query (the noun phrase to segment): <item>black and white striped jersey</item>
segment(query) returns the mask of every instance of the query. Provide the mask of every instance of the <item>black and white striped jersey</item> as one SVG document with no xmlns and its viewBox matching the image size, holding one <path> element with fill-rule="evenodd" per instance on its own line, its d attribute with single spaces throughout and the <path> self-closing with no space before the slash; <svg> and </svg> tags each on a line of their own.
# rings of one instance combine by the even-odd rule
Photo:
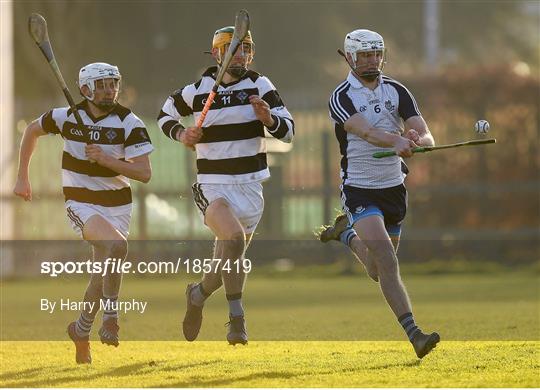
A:
<svg viewBox="0 0 540 390">
<path fill-rule="evenodd" d="M 405 175 L 402 171 L 401 158 L 397 156 L 380 159 L 372 158 L 373 153 L 388 150 L 371 144 L 357 135 L 346 132 L 343 125 L 352 115 L 359 113 L 365 117 L 373 127 L 380 128 L 390 133 L 402 134 L 404 130 L 404 121 L 413 116 L 421 115 L 414 98 L 407 88 L 400 83 L 382 74 L 379 78 L 379 84 L 374 90 L 364 87 L 360 81 L 350 72 L 346 80 L 337 87 L 332 94 L 329 101 L 330 116 L 335 126 L 335 133 L 340 145 L 341 158 L 341 175 L 343 184 L 361 188 L 386 188 L 395 186 L 403 183 Z"/>
<path fill-rule="evenodd" d="M 124 160 L 150 153 L 153 149 L 150 139 L 144 124 L 139 118 L 128 109 L 118 104 L 110 114 L 96 119 L 88 108 L 88 102 L 84 101 L 76 106 L 85 126 L 78 126 L 70 107 L 56 108 L 42 115 L 39 119 L 40 124 L 44 131 L 51 134 L 60 134 L 64 140 L 62 163 L 62 179 L 64 196 L 66 201 L 71 200 L 103 207 L 108 215 L 121 215 L 131 210 L 132 197 L 129 179 L 113 171 L 87 159 L 85 155 L 85 147 L 87 143 L 99 145 L 104 152 L 118 159 Z"/>
<path fill-rule="evenodd" d="M 272 128 L 267 129 L 272 136 L 285 142 L 291 142 L 294 134 L 294 123 L 291 115 L 270 80 L 266 77 L 249 70 L 240 80 L 227 84 L 221 84 L 203 125 L 203 136 L 196 146 L 197 160 L 197 182 L 202 183 L 219 183 L 226 184 L 255 182 L 267 179 L 270 175 L 267 163 L 264 126 L 256 117 L 248 97 L 256 94 L 269 104 L 275 124 Z M 174 92 L 165 102 L 158 117 L 158 123 L 164 134 L 173 140 L 179 125 L 179 121 L 192 115 L 196 123 L 215 82 L 216 67 L 211 67 L 205 71 L 200 80 Z"/>
</svg>

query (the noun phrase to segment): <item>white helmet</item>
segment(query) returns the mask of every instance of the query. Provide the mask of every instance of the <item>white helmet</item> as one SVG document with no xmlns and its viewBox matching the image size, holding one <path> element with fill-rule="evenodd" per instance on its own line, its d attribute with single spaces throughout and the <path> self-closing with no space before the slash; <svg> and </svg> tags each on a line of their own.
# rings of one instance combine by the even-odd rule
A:
<svg viewBox="0 0 540 390">
<path fill-rule="evenodd" d="M 364 51 L 366 52 L 378 50 L 382 51 L 383 57 L 378 73 L 379 74 L 384 66 L 385 62 L 385 44 L 382 36 L 376 32 L 365 29 L 358 29 L 347 34 L 344 43 L 344 51 L 351 56 L 353 63 L 353 68 L 356 68 L 357 58 L 357 53 Z"/>
<path fill-rule="evenodd" d="M 79 72 L 79 88 L 85 85 L 90 89 L 91 95 L 89 96 L 85 96 L 88 100 L 92 101 L 94 98 L 95 85 L 95 81 L 101 79 L 112 78 L 116 80 L 121 80 L 121 75 L 119 71 L 117 66 L 112 65 L 105 63 L 99 62 L 89 64 L 81 68 Z"/>
</svg>

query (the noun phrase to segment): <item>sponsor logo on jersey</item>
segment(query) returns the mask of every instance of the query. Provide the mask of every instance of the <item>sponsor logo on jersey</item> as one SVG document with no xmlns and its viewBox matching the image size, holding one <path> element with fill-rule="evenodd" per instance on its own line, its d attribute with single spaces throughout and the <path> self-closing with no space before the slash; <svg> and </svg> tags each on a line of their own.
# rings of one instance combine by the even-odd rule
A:
<svg viewBox="0 0 540 390">
<path fill-rule="evenodd" d="M 357 207 L 354 213 L 355 214 L 359 214 L 363 213 L 366 209 L 366 208 L 362 206 L 358 206 L 360 207 Z"/>
<path fill-rule="evenodd" d="M 71 127 L 70 132 L 72 135 L 80 136 L 84 136 L 84 134 L 82 130 L 74 128 L 72 128 Z"/>
<path fill-rule="evenodd" d="M 208 98 L 205 98 L 203 99 L 202 100 L 203 107 L 206 103 Z M 213 105 L 216 101 L 215 98 L 212 102 Z"/>
<path fill-rule="evenodd" d="M 149 145 L 149 142 L 145 142 L 141 143 L 133 145 L 135 149 L 138 149 L 145 146 Z"/>
<path fill-rule="evenodd" d="M 108 142 L 112 142 L 117 135 L 115 131 L 111 130 L 110 130 L 105 134 L 107 138 L 110 141 Z"/>
<path fill-rule="evenodd" d="M 244 91 L 240 91 L 236 96 L 242 103 L 248 98 L 248 94 Z"/>
<path fill-rule="evenodd" d="M 378 99 L 373 99 L 375 100 L 371 100 L 368 102 L 370 105 L 380 103 L 380 100 Z"/>
</svg>

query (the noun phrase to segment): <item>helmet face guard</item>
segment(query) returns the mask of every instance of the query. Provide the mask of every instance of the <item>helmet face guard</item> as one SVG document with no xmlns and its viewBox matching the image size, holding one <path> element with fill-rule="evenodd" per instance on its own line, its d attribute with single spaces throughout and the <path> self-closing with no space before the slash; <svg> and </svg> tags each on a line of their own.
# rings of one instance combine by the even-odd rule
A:
<svg viewBox="0 0 540 390">
<path fill-rule="evenodd" d="M 382 50 L 377 49 L 377 50 L 366 51 L 362 51 L 356 52 L 354 57 L 351 56 L 353 62 L 352 66 L 357 74 L 368 81 L 373 81 L 381 74 L 383 69 L 386 62 L 386 53 L 384 49 Z"/>
<path fill-rule="evenodd" d="M 248 30 L 248 33 L 237 50 L 233 58 L 233 60 L 227 69 L 227 73 L 238 78 L 242 77 L 247 71 L 249 66 L 253 59 L 255 51 L 254 50 L 254 43 L 251 36 L 251 34 Z M 228 26 L 215 31 L 212 43 L 212 49 L 215 54 L 216 60 L 220 66 L 223 59 L 230 45 L 234 31 L 234 26 Z M 242 61 L 238 61 L 239 57 Z"/>
<path fill-rule="evenodd" d="M 82 95 L 88 100 L 96 104 L 99 108 L 106 109 L 114 107 L 116 105 L 117 93 L 113 101 L 105 100 L 97 104 L 94 102 L 96 90 L 104 90 L 107 88 L 112 88 L 116 93 L 120 90 L 121 75 L 117 67 L 106 63 L 92 63 L 81 68 L 79 75 L 79 88 L 85 86 L 90 90 L 90 95 Z"/>
<path fill-rule="evenodd" d="M 344 50 L 347 55 L 347 60 L 352 69 L 357 76 L 368 81 L 373 81 L 381 74 L 386 62 L 386 50 L 382 36 L 375 32 L 368 30 L 363 29 L 354 31 L 346 35 L 344 45 Z"/>
</svg>

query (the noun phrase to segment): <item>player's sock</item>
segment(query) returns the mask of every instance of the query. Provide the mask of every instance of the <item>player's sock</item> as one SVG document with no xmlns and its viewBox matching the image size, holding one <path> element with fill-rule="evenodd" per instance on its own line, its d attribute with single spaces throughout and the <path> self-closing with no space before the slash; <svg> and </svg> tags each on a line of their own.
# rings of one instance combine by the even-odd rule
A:
<svg viewBox="0 0 540 390">
<path fill-rule="evenodd" d="M 340 234 L 340 241 L 347 246 L 350 247 L 350 243 L 354 237 L 357 237 L 357 235 L 353 228 L 349 228 L 345 230 Z"/>
<path fill-rule="evenodd" d="M 91 314 L 84 312 L 82 312 L 79 317 L 79 318 L 76 322 L 75 329 L 75 333 L 80 337 L 85 337 L 89 336 L 90 332 L 95 316 L 91 316 Z"/>
<path fill-rule="evenodd" d="M 192 289 L 190 295 L 191 303 L 197 306 L 201 307 L 203 306 L 205 301 L 211 294 L 205 291 L 202 285 L 202 283 L 199 283 L 196 287 Z"/>
<path fill-rule="evenodd" d="M 411 343 L 416 333 L 421 331 L 420 329 L 415 323 L 412 313 L 408 312 L 399 317 L 398 320 L 406 333 Z"/>
<path fill-rule="evenodd" d="M 231 317 L 235 317 L 244 316 L 244 311 L 241 300 L 242 294 L 243 293 L 238 293 L 236 294 L 226 294 L 226 297 L 228 301 L 229 305 L 229 313 Z"/>
<path fill-rule="evenodd" d="M 102 304 L 104 309 L 103 316 L 103 322 L 104 322 L 109 319 L 113 318 L 117 319 L 118 317 L 117 304 L 118 297 L 104 297 L 102 300 Z"/>
</svg>

